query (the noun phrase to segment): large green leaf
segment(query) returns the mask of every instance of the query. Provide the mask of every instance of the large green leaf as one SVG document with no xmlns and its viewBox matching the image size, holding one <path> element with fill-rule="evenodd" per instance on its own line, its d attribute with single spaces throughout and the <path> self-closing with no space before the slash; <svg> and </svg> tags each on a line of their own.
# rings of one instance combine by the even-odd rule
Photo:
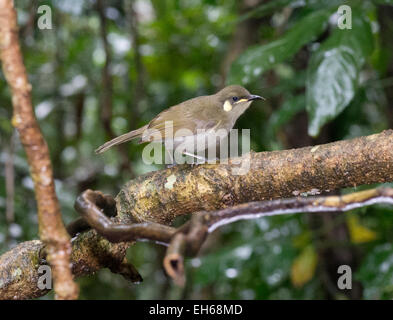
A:
<svg viewBox="0 0 393 320">
<path fill-rule="evenodd" d="M 228 83 L 237 84 L 246 84 L 251 82 L 258 78 L 262 73 L 271 68 L 276 64 L 281 62 L 289 58 L 297 52 L 302 46 L 315 39 L 327 26 L 327 21 L 331 13 L 331 9 L 324 9 L 312 13 L 308 15 L 301 20 L 283 36 L 275 41 L 269 43 L 265 45 L 260 45 L 254 46 L 244 52 L 232 65 L 228 79 Z"/>
<path fill-rule="evenodd" d="M 322 44 L 318 51 L 314 53 L 309 64 L 306 82 L 306 108 L 310 118 L 308 131 L 311 136 L 317 136 L 322 126 L 342 112 L 353 98 L 357 89 L 359 80 L 359 73 L 366 59 L 371 53 L 373 49 L 373 37 L 370 25 L 362 16 L 361 12 L 353 11 L 352 18 L 352 29 L 335 29 L 327 41 Z"/>
</svg>

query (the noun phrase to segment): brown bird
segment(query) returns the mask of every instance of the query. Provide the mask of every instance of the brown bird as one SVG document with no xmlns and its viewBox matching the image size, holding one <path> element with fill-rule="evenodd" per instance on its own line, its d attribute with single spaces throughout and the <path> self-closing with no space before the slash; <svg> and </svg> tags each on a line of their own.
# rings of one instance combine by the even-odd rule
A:
<svg viewBox="0 0 393 320">
<path fill-rule="evenodd" d="M 122 135 L 107 142 L 95 150 L 96 153 L 101 153 L 116 145 L 138 138 L 140 143 L 151 142 L 158 142 L 165 143 L 166 150 L 171 154 L 173 150 L 179 152 L 178 147 L 183 147 L 179 153 L 203 160 L 204 158 L 197 155 L 200 151 L 206 150 L 212 143 L 216 144 L 227 135 L 234 125 L 237 119 L 241 116 L 254 100 L 263 98 L 257 95 L 250 94 L 248 90 L 238 85 L 232 85 L 224 88 L 215 94 L 206 96 L 202 96 L 194 98 L 173 106 L 161 112 L 145 126 Z M 207 143 L 201 143 L 208 141 L 211 135 L 216 135 L 216 139 L 212 139 Z"/>
</svg>

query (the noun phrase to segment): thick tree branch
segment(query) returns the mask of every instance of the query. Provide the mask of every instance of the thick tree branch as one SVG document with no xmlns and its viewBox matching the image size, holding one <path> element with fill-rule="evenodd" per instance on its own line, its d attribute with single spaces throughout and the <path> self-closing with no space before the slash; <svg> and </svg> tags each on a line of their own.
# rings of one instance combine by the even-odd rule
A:
<svg viewBox="0 0 393 320">
<path fill-rule="evenodd" d="M 340 211 L 373 203 L 385 203 L 388 197 L 393 198 L 392 189 L 362 192 L 343 197 L 299 198 L 288 200 L 266 201 L 275 198 L 285 198 L 363 184 L 393 181 L 393 131 L 389 130 L 371 136 L 306 148 L 271 152 L 256 153 L 241 158 L 244 167 L 250 166 L 250 170 L 243 175 L 235 175 L 233 171 L 241 166 L 233 159 L 228 165 L 208 164 L 191 167 L 186 165 L 147 174 L 129 182 L 118 194 L 116 201 L 98 192 L 86 191 L 78 199 L 77 207 L 89 224 L 94 226 L 100 234 L 105 234 L 105 228 L 117 229 L 116 233 L 128 234 L 128 238 L 123 238 L 119 241 L 136 240 L 142 238 L 170 244 L 168 254 L 164 262 L 166 268 L 179 284 L 183 283 L 182 262 L 184 254 L 195 254 L 210 231 L 221 224 L 245 218 L 252 213 L 252 218 L 290 210 L 298 212 L 307 211 Z M 89 231 L 76 237 L 73 243 L 73 249 L 81 255 L 74 262 L 73 271 L 77 274 L 84 274 L 82 270 L 86 264 L 86 273 L 104 266 L 96 261 L 101 261 L 102 256 L 106 257 L 107 247 L 121 245 L 127 247 L 129 243 L 112 244 L 96 235 L 95 231 Z M 9 277 L 17 285 L 11 269 L 21 264 L 16 258 L 18 252 L 24 248 L 22 243 L 21 247 L 0 257 L 0 283 Z M 177 216 L 197 212 L 190 222 L 178 229 L 157 225 L 157 223 L 168 224 Z M 36 284 L 34 269 L 31 264 L 25 270 L 27 289 Z M 117 206 L 117 216 L 110 219 L 94 206 L 96 205 L 111 217 L 114 213 L 114 206 Z M 75 224 L 73 230 L 86 229 L 86 224 Z M 231 206 L 257 200 L 264 201 L 227 208 Z M 123 261 L 124 255 L 115 256 L 117 261 Z M 29 250 L 36 252 L 32 257 L 38 257 L 37 248 Z M 30 296 L 25 290 L 24 297 Z M 21 254 L 29 260 L 30 256 Z M 125 225 L 136 222 L 141 224 Z M 137 229 L 136 235 L 131 233 Z M 118 267 L 111 270 L 123 269 Z"/>
<path fill-rule="evenodd" d="M 62 223 L 59 204 L 56 196 L 52 170 L 48 147 L 42 135 L 34 114 L 31 99 L 31 86 L 28 80 L 19 45 L 16 13 L 11 0 L 0 0 L 0 51 L 4 74 L 11 89 L 14 112 L 12 122 L 18 131 L 20 138 L 25 150 L 34 183 L 38 210 L 39 229 L 40 237 L 45 244 L 48 255 L 48 259 L 52 267 L 52 272 L 55 282 L 55 291 L 58 299 L 73 299 L 78 297 L 78 287 L 74 282 L 69 265 L 71 250 L 70 239 Z"/>
<path fill-rule="evenodd" d="M 130 225 L 127 231 L 127 226 L 119 224 L 119 219 L 112 220 L 111 225 L 116 225 L 123 229 L 128 237 L 136 240 L 147 239 L 169 245 L 164 260 L 164 266 L 168 273 L 178 285 L 184 285 L 185 281 L 184 270 L 184 257 L 197 254 L 208 234 L 223 225 L 244 219 L 255 219 L 265 216 L 303 212 L 317 213 L 340 212 L 375 204 L 393 204 L 393 188 L 380 188 L 339 196 L 314 197 L 283 199 L 268 201 L 253 202 L 223 209 L 213 212 L 201 212 L 194 215 L 189 222 L 177 229 L 158 225 L 150 222 Z M 39 290 L 37 286 L 38 275 L 38 267 L 45 262 L 45 247 L 41 241 L 36 240 L 23 243 L 0 257 L 0 299 L 21 299 L 37 297 L 46 294 L 47 290 Z M 95 231 L 91 230 L 76 237 L 73 242 L 72 269 L 75 276 L 80 276 L 95 272 L 101 268 L 109 267 L 112 272 L 121 274 L 128 280 L 138 282 L 142 280 L 135 268 L 125 260 L 125 253 L 129 243 L 124 242 L 116 244 L 107 241 L 98 236 Z M 92 210 L 91 206 L 104 205 L 102 193 L 89 191 L 84 194 L 83 199 L 87 199 L 88 208 L 85 218 L 90 221 L 95 221 L 92 225 L 102 232 L 102 228 L 106 226 L 107 220 L 99 222 L 103 215 L 100 210 Z"/>
<path fill-rule="evenodd" d="M 111 210 L 111 204 L 113 198 L 98 191 L 86 190 L 77 199 L 75 203 L 75 208 L 82 216 L 85 221 L 100 234 L 104 236 L 110 241 L 114 243 L 118 242 L 131 241 L 142 239 L 150 240 L 168 244 L 175 232 L 175 229 L 164 225 L 152 222 L 129 224 L 124 223 L 120 224 L 113 221 L 107 216 L 107 209 Z"/>
<path fill-rule="evenodd" d="M 388 130 L 381 133 L 359 138 L 310 147 L 280 151 L 255 153 L 233 159 L 227 164 L 206 164 L 193 167 L 188 165 L 176 166 L 172 168 L 147 174 L 130 181 L 122 188 L 116 198 L 118 214 L 125 220 L 136 222 L 149 221 L 166 224 L 171 222 L 176 216 L 202 211 L 212 211 L 241 203 L 291 197 L 303 194 L 316 194 L 341 188 L 350 187 L 366 184 L 393 182 L 393 130 Z M 241 165 L 243 169 L 244 175 L 234 175 Z"/>
<path fill-rule="evenodd" d="M 75 208 L 90 225 L 111 242 L 142 240 L 150 240 L 168 245 L 167 253 L 164 259 L 164 266 L 168 273 L 178 285 L 183 286 L 185 282 L 183 261 L 186 254 L 192 256 L 197 254 L 209 233 L 223 225 L 246 219 L 256 219 L 261 217 L 282 214 L 291 214 L 301 212 L 317 212 L 322 213 L 347 211 L 355 208 L 362 207 L 378 203 L 393 204 L 393 188 L 380 188 L 339 196 L 334 196 L 299 198 L 283 199 L 247 203 L 211 212 L 203 212 L 195 213 L 189 222 L 177 229 L 151 222 L 120 224 L 111 221 L 103 212 L 108 207 L 108 203 L 112 203 L 112 198 L 96 191 L 87 190 L 77 199 Z"/>
<path fill-rule="evenodd" d="M 46 248 L 43 242 L 39 240 L 32 240 L 20 244 L 11 250 L 0 256 L 0 299 L 31 299 L 45 295 L 50 290 L 41 290 L 37 285 L 39 277 L 43 275 L 38 272 L 40 265 L 46 265 Z M 71 260 L 73 273 L 75 277 L 91 274 L 103 268 L 108 268 L 113 272 L 123 275 L 126 279 L 135 282 L 139 282 L 143 280 L 134 267 L 125 260 L 126 250 L 130 243 L 121 243 L 113 244 L 99 236 L 95 231 L 91 230 L 79 235 L 72 242 L 72 251 Z"/>
<path fill-rule="evenodd" d="M 393 205 L 393 188 L 381 188 L 379 189 L 373 189 L 340 196 L 328 196 L 301 198 L 281 199 L 269 201 L 252 202 L 219 210 L 214 212 L 203 212 L 193 215 L 192 219 L 180 228 L 177 233 L 173 236 L 168 248 L 166 256 L 164 260 L 164 266 L 171 277 L 180 285 L 184 285 L 184 268 L 183 263 L 185 255 L 195 255 L 199 250 L 205 240 L 207 235 L 219 227 L 236 221 L 283 214 L 290 214 L 302 212 L 317 213 L 342 212 L 375 204 L 388 204 Z"/>
</svg>

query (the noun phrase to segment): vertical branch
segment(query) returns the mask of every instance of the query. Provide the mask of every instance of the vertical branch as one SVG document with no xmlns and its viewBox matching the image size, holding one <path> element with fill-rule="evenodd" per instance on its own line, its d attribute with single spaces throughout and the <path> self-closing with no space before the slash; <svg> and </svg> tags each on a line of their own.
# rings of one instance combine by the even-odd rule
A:
<svg viewBox="0 0 393 320">
<path fill-rule="evenodd" d="M 39 234 L 46 247 L 47 259 L 52 268 L 52 275 L 54 279 L 54 287 L 57 299 L 73 299 L 78 297 L 78 287 L 74 282 L 70 267 L 71 244 L 70 239 L 62 222 L 60 208 L 56 194 L 51 163 L 48 148 L 35 117 L 31 99 L 31 85 L 28 80 L 19 44 L 16 12 L 12 0 L 0 0 L 0 57 L 2 61 L 3 71 L 12 93 L 13 115 L 12 123 L 18 131 L 25 150 L 35 188 L 35 192 L 38 210 Z"/>
<path fill-rule="evenodd" d="M 144 99 L 146 94 L 145 89 L 145 76 L 146 74 L 141 55 L 140 50 L 140 38 L 138 28 L 138 18 L 133 6 L 135 0 L 124 0 L 124 8 L 126 15 L 126 20 L 129 27 L 131 38 L 132 46 L 134 54 L 134 64 L 136 77 L 134 86 L 133 91 L 133 101 L 135 105 L 132 114 L 130 118 L 130 123 L 133 129 L 136 124 L 135 120 L 139 114 L 139 108 L 140 102 Z"/>
<path fill-rule="evenodd" d="M 105 62 L 104 66 L 102 70 L 102 87 L 101 110 L 101 118 L 106 134 L 111 139 L 115 136 L 111 127 L 112 109 L 113 80 L 110 71 L 111 61 L 112 59 L 111 52 L 107 37 L 107 22 L 105 16 L 105 9 L 104 5 L 103 0 L 97 0 L 97 9 L 100 21 L 100 34 L 104 49 L 105 55 Z"/>
<path fill-rule="evenodd" d="M 236 26 L 232 38 L 230 41 L 226 56 L 224 58 L 220 67 L 221 69 L 221 82 L 220 87 L 224 86 L 231 65 L 238 56 L 247 48 L 251 45 L 255 44 L 259 40 L 258 35 L 256 31 L 263 22 L 267 21 L 267 18 L 252 18 L 239 22 Z M 262 2 L 267 2 L 264 0 L 250 1 L 244 0 L 236 3 L 238 9 L 239 15 L 243 14 L 257 6 Z"/>
<path fill-rule="evenodd" d="M 51 93 L 51 97 L 54 103 L 55 119 L 54 125 L 56 126 L 56 145 L 52 147 L 52 165 L 54 169 L 55 179 L 63 179 L 65 173 L 63 163 L 62 152 L 67 146 L 67 135 L 65 134 L 66 114 L 62 95 L 60 93 L 60 88 L 63 82 L 64 77 L 65 63 L 64 64 L 65 59 L 64 55 L 65 49 L 65 45 L 63 37 L 59 34 L 53 32 L 51 35 L 53 43 L 55 44 L 55 49 L 52 56 L 54 71 L 52 75 L 53 81 Z M 64 21 L 62 12 L 58 9 L 53 16 L 56 22 L 56 24 L 59 28 L 63 27 L 63 21 Z"/>
<path fill-rule="evenodd" d="M 78 141 L 81 139 L 82 135 L 82 131 L 83 113 L 85 105 L 85 100 L 86 96 L 85 91 L 81 91 L 83 92 L 78 93 L 75 98 L 75 104 L 74 102 L 75 111 L 76 131 L 76 140 Z"/>
<path fill-rule="evenodd" d="M 24 27 L 21 28 L 21 35 L 22 33 L 24 39 L 35 36 L 34 35 L 34 29 L 36 17 L 37 9 L 37 0 L 31 0 L 29 4 L 28 13 L 28 19 Z"/>
<path fill-rule="evenodd" d="M 102 86 L 101 109 L 101 118 L 106 134 L 111 140 L 115 135 L 112 129 L 111 124 L 113 105 L 112 101 L 113 91 L 113 80 L 110 69 L 112 58 L 110 47 L 107 37 L 107 21 L 105 15 L 105 7 L 104 0 L 97 0 L 97 10 L 99 15 L 100 23 L 100 33 L 106 57 L 104 67 L 102 71 Z M 121 160 L 120 169 L 125 169 L 132 174 L 132 168 L 128 158 L 126 150 L 124 146 L 119 146 L 120 156 Z"/>
</svg>

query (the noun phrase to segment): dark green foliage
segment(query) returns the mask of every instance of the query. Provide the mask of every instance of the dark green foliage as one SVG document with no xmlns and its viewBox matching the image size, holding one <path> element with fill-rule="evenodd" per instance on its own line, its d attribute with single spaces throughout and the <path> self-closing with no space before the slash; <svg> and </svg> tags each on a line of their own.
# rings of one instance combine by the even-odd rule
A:
<svg viewBox="0 0 393 320">
<path fill-rule="evenodd" d="M 304 45 L 316 39 L 319 34 L 323 32 L 327 25 L 327 20 L 332 10 L 328 9 L 313 12 L 308 15 L 295 24 L 287 33 L 276 40 L 272 41 L 265 45 L 258 45 L 247 50 L 233 63 L 228 83 L 233 84 L 241 83 L 245 85 L 254 82 L 266 71 L 271 69 L 275 65 L 284 61 L 290 58 Z"/>
<path fill-rule="evenodd" d="M 360 73 L 365 62 L 372 52 L 373 46 L 373 37 L 370 24 L 365 19 L 360 11 L 353 11 L 353 29 L 347 30 L 342 30 L 338 29 L 334 30 L 330 36 L 313 55 L 310 61 L 306 83 L 306 88 L 307 98 L 306 105 L 307 111 L 310 116 L 309 133 L 312 136 L 317 136 L 322 126 L 342 112 L 342 111 L 354 97 L 358 89 Z"/>
</svg>

